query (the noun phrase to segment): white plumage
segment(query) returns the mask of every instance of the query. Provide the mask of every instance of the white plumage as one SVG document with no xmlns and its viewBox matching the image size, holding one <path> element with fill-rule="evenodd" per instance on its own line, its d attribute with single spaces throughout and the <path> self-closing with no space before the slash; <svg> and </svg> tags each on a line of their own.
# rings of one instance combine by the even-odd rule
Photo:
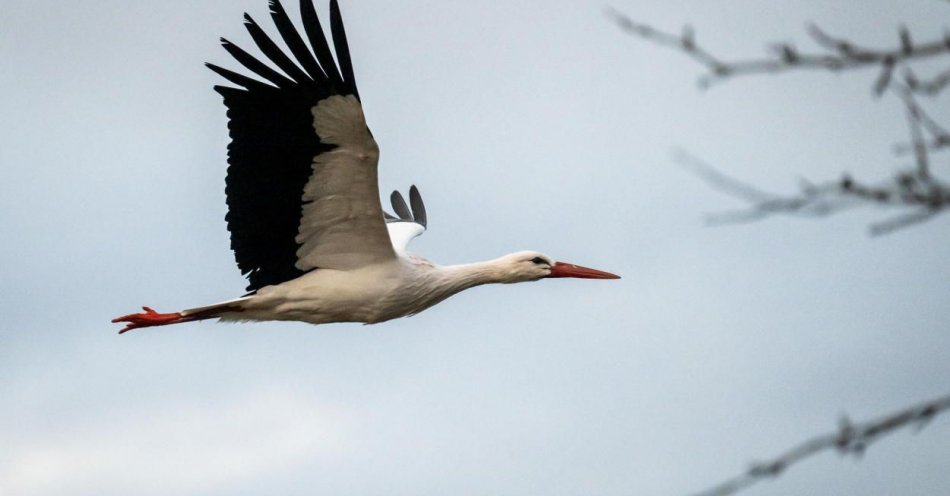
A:
<svg viewBox="0 0 950 496">
<path fill-rule="evenodd" d="M 556 261 L 538 252 L 519 252 L 486 262 L 442 267 L 405 251 L 409 242 L 426 230 L 427 216 L 421 195 L 414 185 L 410 190 L 409 206 L 397 191 L 390 197 L 395 216 L 384 213 L 377 185 L 379 149 L 364 120 L 337 0 L 330 0 L 331 28 L 336 55 L 335 62 L 311 0 L 300 2 L 309 48 L 278 1 L 271 1 L 271 15 L 293 59 L 281 50 L 246 13 L 246 27 L 260 50 L 281 73 L 224 39 L 223 46 L 242 65 L 264 81 L 208 64 L 213 70 L 238 87 L 216 86 L 229 110 L 231 142 L 227 186 L 229 212 L 227 220 L 236 261 L 250 282 L 248 295 L 232 300 L 172 313 L 158 313 L 151 309 L 112 320 L 127 324 L 123 330 L 216 318 L 227 321 L 291 320 L 311 323 L 350 322 L 376 323 L 417 313 L 461 291 L 481 284 L 527 282 L 552 277 L 615 279 L 617 275 Z"/>
</svg>

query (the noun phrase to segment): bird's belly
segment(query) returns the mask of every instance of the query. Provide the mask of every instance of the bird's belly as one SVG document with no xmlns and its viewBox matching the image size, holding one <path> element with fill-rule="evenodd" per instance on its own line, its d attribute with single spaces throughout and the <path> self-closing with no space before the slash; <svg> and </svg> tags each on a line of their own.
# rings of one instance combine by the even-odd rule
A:
<svg viewBox="0 0 950 496">
<path fill-rule="evenodd" d="M 239 318 L 246 320 L 274 320 L 299 321 L 317 324 L 340 322 L 377 323 L 417 313 L 431 305 L 412 300 L 405 291 L 401 291 L 397 279 L 378 274 L 368 278 L 360 274 L 318 270 L 313 277 L 304 277 L 275 286 L 262 288 L 254 298 L 248 302 Z"/>
</svg>

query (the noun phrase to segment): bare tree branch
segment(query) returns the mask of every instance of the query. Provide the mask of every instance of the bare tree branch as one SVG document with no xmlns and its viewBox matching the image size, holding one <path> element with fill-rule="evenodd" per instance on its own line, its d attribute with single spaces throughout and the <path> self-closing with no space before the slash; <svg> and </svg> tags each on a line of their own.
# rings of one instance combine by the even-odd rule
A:
<svg viewBox="0 0 950 496">
<path fill-rule="evenodd" d="M 836 432 L 814 437 L 792 448 L 772 460 L 754 463 L 745 473 L 721 483 L 714 487 L 696 494 L 695 496 L 725 496 L 734 494 L 760 481 L 777 477 L 791 466 L 803 460 L 825 451 L 836 451 L 843 456 L 852 455 L 859 458 L 873 442 L 903 427 L 912 426 L 922 429 L 936 416 L 950 409 L 950 395 L 949 395 L 864 423 L 854 424 L 847 417 L 843 417 Z"/>
<path fill-rule="evenodd" d="M 876 67 L 879 72 L 872 87 L 875 97 L 892 91 L 903 102 L 911 141 L 896 148 L 897 153 L 913 153 L 914 169 L 897 171 L 891 178 L 873 184 L 856 180 L 846 173 L 841 179 L 817 184 L 802 179 L 797 194 L 781 195 L 770 193 L 723 173 L 687 152 L 677 149 L 676 161 L 687 167 L 713 187 L 748 204 L 749 208 L 708 216 L 711 223 L 747 222 L 778 214 L 825 216 L 856 206 L 873 205 L 902 208 L 910 211 L 872 225 L 870 231 L 872 235 L 884 234 L 926 221 L 950 209 L 950 186 L 934 177 L 931 170 L 931 152 L 950 147 L 950 132 L 926 113 L 915 97 L 936 97 L 950 85 L 950 69 L 928 79 L 921 79 L 911 67 L 911 63 L 928 58 L 950 55 L 950 32 L 940 40 L 917 44 L 908 28 L 900 26 L 897 32 L 897 45 L 889 49 L 873 49 L 832 35 L 813 24 L 807 26 L 807 33 L 823 52 L 802 52 L 786 42 L 770 46 L 771 55 L 763 58 L 726 61 L 698 44 L 693 27 L 686 25 L 679 35 L 663 31 L 635 21 L 617 10 L 609 9 L 608 14 L 623 31 L 648 41 L 680 51 L 705 67 L 708 72 L 698 81 L 703 89 L 735 76 L 770 73 L 774 74 L 803 69 L 837 72 L 853 69 Z M 769 461 L 755 463 L 743 473 L 697 495 L 702 496 L 725 496 L 734 494 L 762 480 L 777 477 L 794 464 L 825 451 L 836 451 L 842 455 L 861 456 L 870 444 L 902 427 L 915 425 L 921 428 L 934 417 L 950 409 L 949 395 L 863 424 L 855 424 L 844 417 L 836 432 L 809 439 Z"/>
<path fill-rule="evenodd" d="M 932 210 L 925 210 L 904 215 L 888 220 L 877 223 L 871 226 L 870 230 L 870 234 L 874 236 L 889 234 L 895 231 L 921 223 L 928 221 L 938 213 Z"/>
<path fill-rule="evenodd" d="M 928 149 L 923 132 L 925 115 L 917 104 L 910 92 L 899 92 L 905 104 L 907 118 L 911 136 L 911 142 L 917 167 L 917 175 L 925 179 L 930 177 L 930 169 Z M 939 133 L 944 132 L 936 123 L 932 123 Z"/>
<path fill-rule="evenodd" d="M 900 85 L 895 85 L 894 91 L 903 102 L 907 110 L 909 124 L 911 128 L 911 145 L 898 145 L 894 150 L 898 153 L 914 152 L 919 159 L 927 160 L 926 154 L 928 150 L 935 150 L 946 147 L 950 147 L 950 131 L 939 124 L 920 106 L 915 97 L 916 92 L 908 86 Z M 924 130 L 931 136 L 927 139 L 919 133 Z"/>
<path fill-rule="evenodd" d="M 908 87 L 912 92 L 925 96 L 935 96 L 939 94 L 948 86 L 950 86 L 950 69 L 944 71 L 926 80 L 921 79 L 909 68 L 905 68 L 904 80 Z"/>
<path fill-rule="evenodd" d="M 906 27 L 898 27 L 899 46 L 889 49 L 877 49 L 861 46 L 847 40 L 833 36 L 814 24 L 807 25 L 807 34 L 828 53 L 803 53 L 789 43 L 775 43 L 771 47 L 774 56 L 758 59 L 737 60 L 727 62 L 697 44 L 694 30 L 690 25 L 685 26 L 680 34 L 661 31 L 649 25 L 637 22 L 628 16 L 610 7 L 606 13 L 624 32 L 682 52 L 708 68 L 708 74 L 699 79 L 700 86 L 706 88 L 731 76 L 768 73 L 778 73 L 802 69 L 812 69 L 836 72 L 851 69 L 878 66 L 880 73 L 874 86 L 874 92 L 880 96 L 889 86 L 895 69 L 908 62 L 950 53 L 950 34 L 943 39 L 920 43 L 915 43 Z"/>
<path fill-rule="evenodd" d="M 931 152 L 950 148 L 950 131 L 926 113 L 915 96 L 936 96 L 943 88 L 950 87 L 950 70 L 929 81 L 922 81 L 910 67 L 911 62 L 935 56 L 950 56 L 950 34 L 938 41 L 916 43 L 907 27 L 898 27 L 897 45 L 890 49 L 874 49 L 832 35 L 812 23 L 806 27 L 808 35 L 825 53 L 803 53 L 786 43 L 773 45 L 771 57 L 726 62 L 697 43 L 694 30 L 687 25 L 681 34 L 668 33 L 638 22 L 611 8 L 607 13 L 626 32 L 654 43 L 678 50 L 703 65 L 709 72 L 699 80 L 702 87 L 740 75 L 785 72 L 800 69 L 839 71 L 864 67 L 877 67 L 879 72 L 873 86 L 874 94 L 879 96 L 888 91 L 896 95 L 904 105 L 910 136 L 910 142 L 894 146 L 897 154 L 913 154 L 916 168 L 912 171 L 898 171 L 889 179 L 874 184 L 858 181 L 845 174 L 841 180 L 815 184 L 803 180 L 796 195 L 778 195 L 765 192 L 721 172 L 686 153 L 680 153 L 678 161 L 687 166 L 714 187 L 749 204 L 752 208 L 708 216 L 708 220 L 715 224 L 753 221 L 778 213 L 812 216 L 825 216 L 861 205 L 874 205 L 912 209 L 912 211 L 871 226 L 871 235 L 884 234 L 928 220 L 950 209 L 950 187 L 933 176 L 931 169 Z"/>
<path fill-rule="evenodd" d="M 950 210 L 950 186 L 928 175 L 920 175 L 920 169 L 897 173 L 894 177 L 876 184 L 861 183 L 847 175 L 836 181 L 828 181 L 817 184 L 802 179 L 797 195 L 782 195 L 765 192 L 745 182 L 727 175 L 685 151 L 677 150 L 675 160 L 695 173 L 714 188 L 749 204 L 750 208 L 708 215 L 707 221 L 715 225 L 755 221 L 771 215 L 782 214 L 812 217 L 824 217 L 863 205 L 875 205 L 913 209 L 913 212 L 872 225 L 869 232 L 873 235 L 887 234 L 929 219 L 938 214 Z"/>
<path fill-rule="evenodd" d="M 855 205 L 854 201 L 840 194 L 841 186 L 837 183 L 831 182 L 820 185 L 816 185 L 806 180 L 801 181 L 799 195 L 781 195 L 765 192 L 750 184 L 725 174 L 698 158 L 683 150 L 677 150 L 675 160 L 692 171 L 714 188 L 743 201 L 751 206 L 747 209 L 707 215 L 707 221 L 714 225 L 755 221 L 774 214 L 784 214 L 810 216 L 825 216 Z"/>
</svg>

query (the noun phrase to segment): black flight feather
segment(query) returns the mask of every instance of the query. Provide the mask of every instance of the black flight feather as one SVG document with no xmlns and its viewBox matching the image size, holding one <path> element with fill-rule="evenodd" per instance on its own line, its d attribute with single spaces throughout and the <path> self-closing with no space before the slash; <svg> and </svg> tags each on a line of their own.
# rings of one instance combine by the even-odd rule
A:
<svg viewBox="0 0 950 496">
<path fill-rule="evenodd" d="M 246 52 L 226 39 L 222 38 L 221 41 L 222 46 L 241 64 L 261 77 L 271 82 L 281 88 L 289 88 L 294 86 L 295 82 L 282 75 Z"/>
<path fill-rule="evenodd" d="M 260 50 L 279 68 L 288 76 L 297 83 L 304 83 L 312 79 L 292 61 L 267 35 L 259 25 L 245 12 L 245 26 L 254 41 Z"/>
<path fill-rule="evenodd" d="M 425 207 L 420 193 L 415 185 L 411 185 L 409 194 L 413 220 L 424 227 L 427 227 L 427 217 Z"/>
<path fill-rule="evenodd" d="M 393 209 L 396 214 L 401 220 L 408 221 L 412 221 L 413 219 L 411 212 L 402 195 L 397 191 L 393 191 L 390 198 Z"/>
<path fill-rule="evenodd" d="M 317 59 L 324 72 L 330 81 L 334 84 L 342 87 L 343 83 L 338 72 L 325 35 L 314 6 L 311 0 L 301 0 L 300 5 L 304 28 Z"/>
<path fill-rule="evenodd" d="M 228 204 L 227 224 L 231 235 L 231 245 L 239 268 L 249 279 L 249 291 L 276 284 L 301 276 L 304 272 L 296 267 L 298 245 L 296 241 L 302 209 L 303 189 L 312 173 L 311 163 L 314 157 L 330 149 L 329 145 L 320 143 L 312 129 L 311 103 L 297 92 L 267 91 L 222 91 L 228 110 L 230 136 L 232 141 L 228 148 L 229 164 L 225 190 Z"/>
<path fill-rule="evenodd" d="M 384 211 L 384 216 L 387 223 L 398 222 L 412 222 L 420 225 L 425 229 L 427 226 L 427 216 L 424 204 L 421 195 L 416 187 L 413 185 L 410 189 L 409 195 L 410 201 L 408 206 L 404 198 L 398 190 L 392 192 L 390 199 L 395 216 Z"/>
<path fill-rule="evenodd" d="M 261 90 L 276 90 L 277 88 L 257 80 L 234 72 L 220 67 L 210 63 L 205 63 L 206 67 L 233 83 L 248 89 Z M 218 90 L 219 86 L 214 88 Z"/>
<path fill-rule="evenodd" d="M 301 4 L 305 30 L 314 50 L 312 54 L 278 2 L 271 0 L 272 16 L 290 51 L 283 51 L 250 19 L 247 26 L 251 36 L 268 59 L 288 74 L 289 78 L 226 40 L 221 40 L 225 49 L 252 74 L 243 75 L 208 63 L 209 68 L 238 87 L 215 86 L 215 90 L 223 96 L 229 120 L 228 172 L 226 182 L 228 212 L 226 219 L 237 266 L 249 279 L 248 291 L 252 292 L 262 287 L 281 283 L 301 276 L 306 272 L 297 267 L 298 235 L 303 206 L 303 190 L 313 173 L 313 158 L 333 149 L 333 145 L 321 142 L 314 130 L 312 108 L 328 97 L 354 93 L 355 82 L 341 78 L 310 0 L 302 0 Z"/>
<path fill-rule="evenodd" d="M 339 7 L 337 0 L 331 0 L 330 6 L 331 26 L 331 32 L 343 81 L 359 100 L 359 96 L 355 81 L 353 66 L 350 57 L 347 39 Z"/>
<path fill-rule="evenodd" d="M 270 0 L 271 16 L 282 38 L 289 48 L 297 60 L 314 81 L 326 80 L 326 77 L 318 63 L 294 26 L 279 0 Z"/>
</svg>

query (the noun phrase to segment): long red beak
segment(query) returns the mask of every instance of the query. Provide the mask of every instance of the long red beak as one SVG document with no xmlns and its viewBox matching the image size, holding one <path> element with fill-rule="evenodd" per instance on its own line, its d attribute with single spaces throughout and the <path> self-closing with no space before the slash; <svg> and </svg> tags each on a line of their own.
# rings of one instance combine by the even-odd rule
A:
<svg viewBox="0 0 950 496">
<path fill-rule="evenodd" d="M 597 279 L 620 279 L 620 276 L 610 273 L 590 268 L 563 262 L 556 262 L 551 269 L 551 273 L 549 277 L 554 278 L 574 278 Z"/>
</svg>

